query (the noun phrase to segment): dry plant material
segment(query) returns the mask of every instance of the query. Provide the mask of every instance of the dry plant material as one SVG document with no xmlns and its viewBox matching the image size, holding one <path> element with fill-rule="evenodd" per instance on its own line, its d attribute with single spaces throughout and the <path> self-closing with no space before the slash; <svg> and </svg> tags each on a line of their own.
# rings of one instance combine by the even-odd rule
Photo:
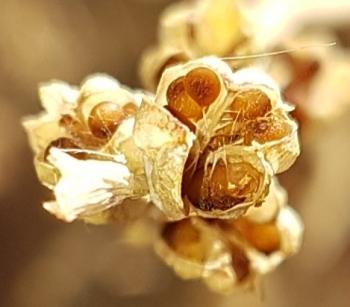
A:
<svg viewBox="0 0 350 307">
<path fill-rule="evenodd" d="M 208 55 L 225 56 L 237 55 L 246 53 L 256 45 L 255 41 L 246 30 L 246 19 L 242 12 L 238 1 L 228 0 L 196 0 L 191 2 L 187 1 L 176 3 L 168 7 L 163 13 L 160 19 L 158 31 L 159 44 L 145 51 L 142 57 L 140 67 L 140 76 L 143 84 L 148 90 L 155 91 L 162 75 L 166 68 L 194 59 Z M 197 99 L 189 94 L 193 99 Z"/>
<path fill-rule="evenodd" d="M 226 63 L 216 57 L 207 57 L 176 65 L 171 60 L 162 75 L 155 95 L 129 89 L 110 77 L 103 75 L 88 77 L 79 88 L 60 82 L 45 83 L 39 90 L 45 112 L 36 117 L 27 118 L 24 122 L 35 156 L 35 165 L 39 178 L 43 184 L 53 190 L 55 200 L 43 204 L 45 209 L 64 221 L 82 220 L 88 223 L 103 224 L 122 220 L 153 219 L 159 227 L 158 236 L 154 242 L 156 253 L 184 279 L 202 279 L 214 292 L 227 293 L 237 288 L 252 287 L 255 277 L 271 270 L 287 257 L 299 249 L 302 233 L 302 225 L 294 211 L 287 206 L 285 194 L 276 181 L 275 175 L 289 169 L 299 154 L 299 147 L 296 124 L 288 115 L 291 108 L 282 100 L 279 89 L 272 79 L 261 71 L 253 69 L 232 70 Z"/>
</svg>

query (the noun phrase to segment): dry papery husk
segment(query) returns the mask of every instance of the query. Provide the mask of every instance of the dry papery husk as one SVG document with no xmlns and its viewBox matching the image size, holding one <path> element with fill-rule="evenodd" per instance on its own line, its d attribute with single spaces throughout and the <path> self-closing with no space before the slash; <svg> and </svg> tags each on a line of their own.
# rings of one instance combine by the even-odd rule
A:
<svg viewBox="0 0 350 307">
<path fill-rule="evenodd" d="M 198 208 L 193 205 L 190 206 L 190 215 L 194 216 L 197 215 L 208 218 L 234 219 L 240 217 L 247 211 L 249 207 L 262 203 L 267 195 L 271 181 L 272 174 L 272 170 L 268 162 L 264 159 L 264 155 L 250 147 L 230 145 L 224 145 L 214 152 L 210 152 L 205 161 L 205 175 L 210 176 L 211 175 L 207 169 L 210 164 L 214 170 L 216 164 L 222 162 L 226 165 L 232 164 L 247 163 L 253 167 L 259 174 L 259 181 L 253 193 L 243 202 L 235 205 L 231 208 L 224 210 L 213 209 L 209 211 L 205 211 Z"/>
<path fill-rule="evenodd" d="M 40 98 L 46 111 L 38 116 L 24 120 L 24 125 L 28 133 L 31 145 L 35 154 L 35 164 L 39 179 L 46 186 L 55 191 L 56 201 L 48 202 L 44 204 L 45 209 L 68 222 L 78 219 L 84 219 L 88 222 L 98 223 L 111 214 L 107 210 L 122 203 L 126 199 L 140 199 L 146 201 L 148 196 L 148 188 L 141 153 L 133 142 L 132 135 L 134 123 L 134 118 L 130 117 L 122 122 L 118 130 L 105 145 L 95 149 L 61 149 L 51 148 L 48 157 L 44 157 L 48 145 L 54 140 L 60 137 L 71 137 L 67 131 L 58 123 L 63 114 L 79 117 L 84 121 L 95 104 L 105 101 L 112 101 L 122 105 L 132 102 L 138 107 L 142 99 L 142 93 L 134 93 L 123 87 L 114 78 L 104 75 L 94 75 L 84 80 L 80 91 L 75 87 L 71 87 L 67 84 L 54 81 L 40 87 Z M 79 160 L 69 155 L 69 151 L 87 154 L 86 160 Z M 112 214 L 117 214 L 115 208 Z"/>
<path fill-rule="evenodd" d="M 29 116 L 23 119 L 22 123 L 27 133 L 30 145 L 34 153 L 34 165 L 39 179 L 42 184 L 51 189 L 58 182 L 59 173 L 53 166 L 46 161 L 44 161 L 44 153 L 46 148 L 50 142 L 61 137 L 68 137 L 68 135 L 64 128 L 59 125 L 59 121 L 62 114 L 73 114 L 76 107 L 79 94 L 78 89 L 70 86 L 69 84 L 59 81 L 52 81 L 52 82 L 41 84 L 39 88 L 39 95 L 41 103 L 45 110 L 38 115 L 34 116 Z"/>
<path fill-rule="evenodd" d="M 152 47 L 148 49 L 143 53 L 140 63 L 139 72 L 140 78 L 144 88 L 152 92 L 155 92 L 163 72 L 169 66 L 183 62 L 187 62 L 191 57 L 190 53 L 184 49 L 177 48 L 173 46 L 164 44 Z"/>
<path fill-rule="evenodd" d="M 167 8 L 161 16 L 159 28 L 159 35 L 161 44 L 172 45 L 185 50 L 190 50 L 195 58 L 211 54 L 222 56 L 246 52 L 250 42 L 248 37 L 247 22 L 241 11 L 237 1 L 227 0 L 200 0 L 202 1 L 184 2 L 177 3 Z"/>
<path fill-rule="evenodd" d="M 255 141 L 254 140 L 252 146 L 258 150 L 264 152 L 266 160 L 271 164 L 275 174 L 283 172 L 290 168 L 300 154 L 300 150 L 298 132 L 298 124 L 288 116 L 288 113 L 295 108 L 282 100 L 281 94 L 278 85 L 271 77 L 261 70 L 252 68 L 240 69 L 232 75 L 232 79 L 230 85 L 230 90 L 237 94 L 244 91 L 257 89 L 266 94 L 269 98 L 272 108 L 270 114 L 273 114 L 279 117 L 289 128 L 289 134 L 282 138 L 262 144 Z"/>
<path fill-rule="evenodd" d="M 184 218 L 186 209 L 182 199 L 181 191 L 182 187 L 182 179 L 186 161 L 195 138 L 194 134 L 184 125 L 174 117 L 165 109 L 149 100 L 145 99 L 141 105 L 137 113 L 134 131 L 134 139 L 136 144 L 143 152 L 145 168 L 151 201 L 171 220 L 181 219 Z"/>
<path fill-rule="evenodd" d="M 297 253 L 300 249 L 302 242 L 304 227 L 302 222 L 297 212 L 293 208 L 286 206 L 281 209 L 276 219 L 276 225 L 280 235 L 280 249 L 268 255 L 264 254 L 253 248 L 249 247 L 246 248 L 247 255 L 251 261 L 254 270 L 261 274 L 265 274 L 273 270 L 282 262 L 287 258 Z"/>
<path fill-rule="evenodd" d="M 203 220 L 198 218 L 189 218 L 182 221 L 164 225 L 159 236 L 154 245 L 156 252 L 159 256 L 168 266 L 172 268 L 177 275 L 184 279 L 202 279 L 214 292 L 225 293 L 232 291 L 236 287 L 244 287 L 251 283 L 255 276 L 250 272 L 249 263 L 245 263 L 243 268 L 236 268 L 244 270 L 242 278 L 239 277 L 235 271 L 234 265 L 238 266 L 243 263 L 232 263 L 232 259 L 231 250 L 219 229 Z M 235 247 L 237 252 L 242 252 L 237 245 Z"/>
<path fill-rule="evenodd" d="M 282 262 L 287 258 L 297 253 L 300 249 L 302 242 L 304 229 L 302 221 L 296 211 L 289 206 L 284 205 L 279 211 L 274 221 L 273 221 L 277 229 L 279 236 L 279 248 L 276 250 L 268 254 L 258 250 L 257 248 L 253 246 L 247 241 L 245 241 L 244 235 L 239 235 L 236 231 L 234 227 L 230 230 L 227 228 L 224 230 L 228 239 L 239 243 L 240 247 L 244 250 L 251 263 L 251 267 L 253 271 L 259 274 L 265 274 L 270 272 L 273 270 Z M 262 204 L 261 211 L 264 207 L 268 204 Z"/>
</svg>

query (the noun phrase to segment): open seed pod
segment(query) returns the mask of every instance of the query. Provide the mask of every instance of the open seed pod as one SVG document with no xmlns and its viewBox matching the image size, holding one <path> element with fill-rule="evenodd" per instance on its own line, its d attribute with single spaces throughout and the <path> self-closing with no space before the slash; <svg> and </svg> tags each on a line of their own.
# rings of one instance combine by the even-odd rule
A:
<svg viewBox="0 0 350 307">
<path fill-rule="evenodd" d="M 96 213 L 96 217 L 108 215 L 103 212 L 122 203 L 124 199 L 140 199 L 148 196 L 148 188 L 144 172 L 143 161 L 139 151 L 132 139 L 134 117 L 141 99 L 141 94 L 131 92 L 124 88 L 113 78 L 103 75 L 97 75 L 89 78 L 84 82 L 80 90 L 60 82 L 52 82 L 40 87 L 40 97 L 46 112 L 36 117 L 24 120 L 24 125 L 28 133 L 35 156 L 35 165 L 41 182 L 45 185 L 54 190 L 56 200 L 45 204 L 46 209 L 60 218 L 69 221 L 79 218 L 91 221 Z"/>
<path fill-rule="evenodd" d="M 166 108 L 179 120 L 199 136 L 197 140 L 200 148 L 204 148 L 208 139 L 213 132 L 227 104 L 227 91 L 229 79 L 232 75 L 232 71 L 227 64 L 215 57 L 207 57 L 200 59 L 191 61 L 183 65 L 176 65 L 165 70 L 158 87 L 156 97 L 156 103 Z"/>
<path fill-rule="evenodd" d="M 235 54 L 239 54 L 246 51 L 249 46 L 249 40 L 246 29 L 247 29 L 246 21 L 236 1 L 228 0 L 198 0 L 191 3 L 187 2 L 176 3 L 168 8 L 161 17 L 159 34 L 161 43 L 174 46 L 184 50 L 190 50 L 194 58 L 200 57 L 206 55 L 211 55 L 222 56 Z"/>
<path fill-rule="evenodd" d="M 264 152 L 266 158 L 273 168 L 275 173 L 280 173 L 288 169 L 293 164 L 300 153 L 298 134 L 298 127 L 295 121 L 289 118 L 288 113 L 294 109 L 282 100 L 278 86 L 267 74 L 259 70 L 249 68 L 240 70 L 234 73 L 231 85 L 231 89 L 235 94 L 231 104 L 222 120 L 230 116 L 234 118 L 234 124 L 236 127 L 237 143 L 243 142 L 243 144 L 256 147 L 260 151 Z"/>
<path fill-rule="evenodd" d="M 250 264 L 243 251 L 235 244 L 229 244 L 222 236 L 221 232 L 212 224 L 208 223 L 204 220 L 196 218 L 192 218 L 165 224 L 161 228 L 159 238 L 155 243 L 155 249 L 157 253 L 164 262 L 174 270 L 177 275 L 184 279 L 201 279 L 214 291 L 222 293 L 230 291 L 235 287 L 241 287 L 252 281 L 254 276 L 250 271 Z"/>
<path fill-rule="evenodd" d="M 273 270 L 283 261 L 287 258 L 295 254 L 299 251 L 301 245 L 303 234 L 303 225 L 297 213 L 290 207 L 284 204 L 278 212 L 275 218 L 269 221 L 259 222 L 252 221 L 248 215 L 235 220 L 217 221 L 224 232 L 226 237 L 235 242 L 239 241 L 241 246 L 251 263 L 252 270 L 259 274 L 265 274 Z M 267 204 L 263 205 L 259 209 L 262 213 Z"/>
<path fill-rule="evenodd" d="M 268 192 L 272 174 L 272 170 L 270 166 L 265 160 L 263 155 L 251 148 L 231 145 L 224 145 L 217 150 L 209 154 L 206 159 L 203 168 L 198 168 L 189 183 L 184 186 L 184 194 L 191 204 L 190 211 L 190 215 L 199 215 L 205 217 L 230 219 L 239 217 L 245 213 L 249 207 L 261 204 L 264 200 Z"/>
</svg>

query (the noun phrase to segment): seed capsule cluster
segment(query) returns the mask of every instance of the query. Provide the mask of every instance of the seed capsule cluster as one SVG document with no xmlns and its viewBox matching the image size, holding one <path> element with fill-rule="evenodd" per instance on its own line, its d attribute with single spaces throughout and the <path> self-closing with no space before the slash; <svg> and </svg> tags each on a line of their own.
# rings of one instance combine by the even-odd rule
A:
<svg viewBox="0 0 350 307">
<path fill-rule="evenodd" d="M 256 276 L 268 273 L 287 257 L 293 255 L 299 250 L 303 229 L 302 224 L 294 210 L 287 206 L 284 189 L 274 180 L 271 186 L 268 198 L 261 207 L 253 209 L 244 216 L 237 219 L 221 220 L 223 219 L 208 220 L 197 218 L 192 218 L 166 224 L 162 226 L 158 239 L 155 245 L 156 251 L 165 262 L 174 269 L 177 274 L 186 279 L 201 279 L 213 290 L 220 293 L 228 293 L 237 288 L 248 288 L 253 286 Z M 270 214 L 266 215 L 266 206 Z"/>
<path fill-rule="evenodd" d="M 251 285 L 255 276 L 269 271 L 287 256 L 296 252 L 300 245 L 302 226 L 295 213 L 288 207 L 274 176 L 290 167 L 299 153 L 296 124 L 287 115 L 291 108 L 282 101 L 277 86 L 263 72 L 249 69 L 233 72 L 229 66 L 216 57 L 207 57 L 169 68 L 163 73 L 155 96 L 126 88 L 110 77 L 102 75 L 90 76 L 78 89 L 57 81 L 44 85 L 39 89 L 45 113 L 24 121 L 35 156 L 35 165 L 40 181 L 54 192 L 55 200 L 44 203 L 44 208 L 59 218 L 68 222 L 78 219 L 97 224 L 151 217 L 159 227 L 159 237 L 155 243 L 156 252 L 183 278 L 202 278 L 211 289 L 220 292 L 227 292 L 239 285 Z"/>
<path fill-rule="evenodd" d="M 111 210 L 108 214 L 106 210 L 121 203 L 126 199 L 142 199 L 148 195 L 148 188 L 146 183 L 141 153 L 133 142 L 132 131 L 136 113 L 142 100 L 141 94 L 132 91 L 122 86 L 114 79 L 105 75 L 94 75 L 85 80 L 80 89 L 68 85 L 62 82 L 53 82 L 45 84 L 40 87 L 40 95 L 45 112 L 37 117 L 25 120 L 24 125 L 28 133 L 35 156 L 35 165 L 39 178 L 43 184 L 53 190 L 55 194 L 55 201 L 43 204 L 45 208 L 63 220 L 70 221 L 78 218 L 91 222 L 100 223 L 107 220 L 111 215 L 118 215 L 120 210 Z"/>
<path fill-rule="evenodd" d="M 282 101 L 278 88 L 271 79 L 262 72 L 250 69 L 233 72 L 224 62 L 214 57 L 208 57 L 171 67 L 163 73 L 155 98 L 155 103 L 144 102 L 137 113 L 134 133 L 135 143 L 144 153 L 148 179 L 151 199 L 168 218 L 176 220 L 189 216 L 200 216 L 208 218 L 235 218 L 241 216 L 249 207 L 261 204 L 266 197 L 272 177 L 276 174 L 287 170 L 294 162 L 299 153 L 299 148 L 296 123 L 289 118 L 288 113 L 292 108 Z M 148 135 L 153 139 L 153 143 L 144 142 Z M 150 136 L 151 129 L 156 132 Z M 146 132 L 145 127 L 152 127 Z"/>
<path fill-rule="evenodd" d="M 250 34 L 245 31 L 247 22 L 237 1 L 229 0 L 196 0 L 191 2 L 187 1 L 180 2 L 172 5 L 165 10 L 160 19 L 159 26 L 159 44 L 151 48 L 145 52 L 141 60 L 140 75 L 144 86 L 150 90 L 155 90 L 159 82 L 162 72 L 168 67 L 207 55 L 228 56 L 243 54 L 247 53 L 254 43 Z"/>
</svg>

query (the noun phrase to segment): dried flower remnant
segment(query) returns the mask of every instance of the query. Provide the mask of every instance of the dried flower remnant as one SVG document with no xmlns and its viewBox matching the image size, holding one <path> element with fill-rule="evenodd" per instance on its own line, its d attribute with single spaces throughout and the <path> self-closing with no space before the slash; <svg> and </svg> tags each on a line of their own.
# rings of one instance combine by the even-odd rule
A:
<svg viewBox="0 0 350 307">
<path fill-rule="evenodd" d="M 113 78 L 103 75 L 98 75 L 88 78 L 79 89 L 60 82 L 48 83 L 40 88 L 41 99 L 46 112 L 39 116 L 30 118 L 24 121 L 35 155 L 35 164 L 37 172 L 42 183 L 54 191 L 55 201 L 45 203 L 44 207 L 58 217 L 67 221 L 72 221 L 78 218 L 90 222 L 94 222 L 94 215 L 100 223 L 102 215 L 108 217 L 104 212 L 122 203 L 126 199 L 142 199 L 148 195 L 148 188 L 145 179 L 142 158 L 138 153 L 137 147 L 133 144 L 132 133 L 134 117 L 141 100 L 141 95 L 132 92 L 123 87 Z"/>
</svg>

